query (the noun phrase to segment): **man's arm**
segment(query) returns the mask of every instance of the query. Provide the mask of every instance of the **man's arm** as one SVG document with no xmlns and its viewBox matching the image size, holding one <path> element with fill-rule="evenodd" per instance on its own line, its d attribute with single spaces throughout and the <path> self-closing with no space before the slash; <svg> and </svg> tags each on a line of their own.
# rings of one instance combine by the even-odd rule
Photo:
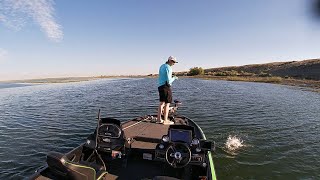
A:
<svg viewBox="0 0 320 180">
<path fill-rule="evenodd" d="M 166 68 L 166 72 L 167 82 L 171 85 L 174 80 L 176 80 L 176 77 L 172 77 L 172 69 L 167 67 Z"/>
</svg>

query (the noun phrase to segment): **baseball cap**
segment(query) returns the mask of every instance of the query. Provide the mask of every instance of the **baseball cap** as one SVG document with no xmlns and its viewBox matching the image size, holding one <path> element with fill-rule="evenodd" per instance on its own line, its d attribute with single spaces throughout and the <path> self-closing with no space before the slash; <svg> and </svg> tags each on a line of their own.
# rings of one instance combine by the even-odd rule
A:
<svg viewBox="0 0 320 180">
<path fill-rule="evenodd" d="M 173 56 L 169 56 L 168 61 L 170 60 L 176 62 L 174 63 L 178 63 L 175 57 Z"/>
</svg>

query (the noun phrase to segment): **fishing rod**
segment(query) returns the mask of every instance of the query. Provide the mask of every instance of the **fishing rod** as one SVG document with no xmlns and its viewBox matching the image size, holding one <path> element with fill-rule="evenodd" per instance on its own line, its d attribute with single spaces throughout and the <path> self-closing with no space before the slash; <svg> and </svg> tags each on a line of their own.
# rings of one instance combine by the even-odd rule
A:
<svg viewBox="0 0 320 180">
<path fill-rule="evenodd" d="M 100 117 L 101 111 L 99 108 L 98 113 L 98 118 L 97 116 L 98 121 L 96 129 L 96 136 L 95 141 L 96 139 L 95 148 L 96 150 L 98 146 L 97 140 L 98 142 L 98 132 L 100 125 Z"/>
<path fill-rule="evenodd" d="M 98 115 L 98 119 L 97 117 L 98 121 L 98 124 L 96 130 L 96 138 L 95 151 L 98 157 L 102 163 L 104 168 L 104 170 L 106 170 L 106 166 L 102 158 L 98 152 L 97 150 L 98 146 L 98 137 L 100 125 L 101 117 L 101 111 L 99 108 Z"/>
</svg>

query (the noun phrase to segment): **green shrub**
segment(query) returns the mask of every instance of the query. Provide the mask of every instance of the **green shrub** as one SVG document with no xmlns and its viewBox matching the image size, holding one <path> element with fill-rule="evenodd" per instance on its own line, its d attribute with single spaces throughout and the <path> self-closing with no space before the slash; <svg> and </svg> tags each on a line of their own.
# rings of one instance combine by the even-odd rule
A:
<svg viewBox="0 0 320 180">
<path fill-rule="evenodd" d="M 238 76 L 239 74 L 237 71 L 233 70 L 229 71 L 226 71 L 227 76 Z"/>
<path fill-rule="evenodd" d="M 225 71 L 215 72 L 214 75 L 217 76 L 239 76 L 240 75 L 237 71 L 233 70 L 229 71 Z"/>
<path fill-rule="evenodd" d="M 257 76 L 262 77 L 272 77 L 272 75 L 268 73 L 262 72 Z"/>
<path fill-rule="evenodd" d="M 192 69 L 191 67 L 188 73 L 188 75 L 192 76 L 199 75 L 203 75 L 204 73 L 204 69 L 200 67 L 193 67 Z"/>
<path fill-rule="evenodd" d="M 224 72 L 217 72 L 213 75 L 218 76 L 226 76 L 228 75 Z"/>
</svg>

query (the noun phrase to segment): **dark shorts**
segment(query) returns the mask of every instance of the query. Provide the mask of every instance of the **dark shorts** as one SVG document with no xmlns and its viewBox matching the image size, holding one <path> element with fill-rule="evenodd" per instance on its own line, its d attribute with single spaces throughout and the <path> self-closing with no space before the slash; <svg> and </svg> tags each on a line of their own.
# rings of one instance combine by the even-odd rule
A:
<svg viewBox="0 0 320 180">
<path fill-rule="evenodd" d="M 170 87 L 167 85 L 161 85 L 163 86 L 159 86 L 158 88 L 160 100 L 160 102 L 171 103 L 172 101 L 172 94 L 171 87 Z"/>
</svg>

